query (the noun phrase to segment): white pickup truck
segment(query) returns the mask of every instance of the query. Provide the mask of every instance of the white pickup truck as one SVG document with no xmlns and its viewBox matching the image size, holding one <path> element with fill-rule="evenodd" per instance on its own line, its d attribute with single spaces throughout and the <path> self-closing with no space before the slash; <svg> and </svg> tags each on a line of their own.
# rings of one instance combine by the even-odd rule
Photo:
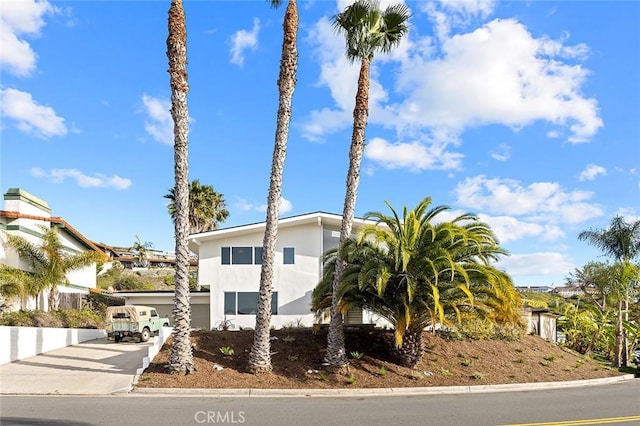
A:
<svg viewBox="0 0 640 426">
<path fill-rule="evenodd" d="M 108 340 L 114 339 L 116 343 L 127 337 L 137 338 L 140 342 L 147 342 L 152 334 L 157 335 L 161 327 L 169 327 L 170 323 L 168 318 L 159 316 L 155 308 L 146 306 L 134 305 L 125 305 L 123 306 L 112 306 L 107 308 L 105 321 Z"/>
</svg>

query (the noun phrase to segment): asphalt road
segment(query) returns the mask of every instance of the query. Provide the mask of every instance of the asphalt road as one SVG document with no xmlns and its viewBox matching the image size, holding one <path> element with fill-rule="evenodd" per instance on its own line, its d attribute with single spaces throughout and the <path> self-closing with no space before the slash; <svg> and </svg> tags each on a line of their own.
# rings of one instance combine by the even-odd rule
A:
<svg viewBox="0 0 640 426">
<path fill-rule="evenodd" d="M 0 422 L 2 426 L 25 425 L 119 425 L 172 426 L 214 424 L 236 424 L 270 426 L 303 425 L 371 425 L 425 425 L 430 426 L 467 425 L 471 426 L 541 424 L 560 426 L 596 424 L 625 425 L 640 425 L 640 378 L 615 384 L 561 389 L 490 393 L 388 397 L 344 397 L 278 398 L 263 397 L 241 398 L 217 398 L 197 396 L 131 394 L 99 397 L 61 396 L 2 396 L 0 403 Z"/>
</svg>

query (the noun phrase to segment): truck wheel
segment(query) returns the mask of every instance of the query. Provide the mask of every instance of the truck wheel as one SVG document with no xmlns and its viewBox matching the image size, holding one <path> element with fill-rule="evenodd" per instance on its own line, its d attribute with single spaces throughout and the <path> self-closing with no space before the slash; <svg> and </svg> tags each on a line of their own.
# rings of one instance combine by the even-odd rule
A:
<svg viewBox="0 0 640 426">
<path fill-rule="evenodd" d="M 168 323 L 164 323 L 163 326 L 164 327 L 169 327 L 169 324 Z"/>
<path fill-rule="evenodd" d="M 117 335 L 113 337 L 115 338 L 114 339 L 115 343 L 119 343 L 121 341 L 121 337 Z"/>
<path fill-rule="evenodd" d="M 140 337 L 140 341 L 142 342 L 146 342 L 149 340 L 150 336 L 150 331 L 146 326 L 142 331 Z"/>
</svg>

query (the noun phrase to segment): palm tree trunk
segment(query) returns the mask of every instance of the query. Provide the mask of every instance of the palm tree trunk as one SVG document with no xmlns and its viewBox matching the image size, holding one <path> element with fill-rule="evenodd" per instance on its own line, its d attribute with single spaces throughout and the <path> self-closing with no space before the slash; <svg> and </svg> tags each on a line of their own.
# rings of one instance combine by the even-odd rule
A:
<svg viewBox="0 0 640 426">
<path fill-rule="evenodd" d="M 277 239 L 279 206 L 281 198 L 282 178 L 285 160 L 291 114 L 292 98 L 296 83 L 298 15 L 296 0 L 291 0 L 286 8 L 283 24 L 283 37 L 282 56 L 278 83 L 279 89 L 279 106 L 277 116 L 277 124 L 268 199 L 265 233 L 263 243 L 263 253 L 259 295 L 253 344 L 249 355 L 248 370 L 254 374 L 267 373 L 272 370 L 271 360 L 270 327 L 275 249 Z"/>
<path fill-rule="evenodd" d="M 57 310 L 59 305 L 59 292 L 56 284 L 53 284 L 49 292 L 48 299 L 48 310 L 50 311 Z"/>
<path fill-rule="evenodd" d="M 368 101 L 370 69 L 370 62 L 368 58 L 362 58 L 353 116 L 353 128 L 349 159 L 349 165 L 346 183 L 346 190 L 341 227 L 340 244 L 347 240 L 351 235 L 360 176 L 360 167 L 365 146 L 365 132 L 368 116 Z M 338 309 L 338 288 L 346 265 L 339 250 L 336 261 L 336 268 L 332 285 L 332 299 L 330 312 L 331 316 L 328 332 L 325 361 L 332 369 L 341 369 L 348 364 L 344 342 L 343 321 L 342 316 Z"/>
<path fill-rule="evenodd" d="M 424 351 L 423 335 L 421 329 L 409 329 L 404 332 L 402 346 L 394 348 L 393 352 L 400 365 L 413 368 L 421 361 Z"/>
<path fill-rule="evenodd" d="M 623 318 L 622 313 L 622 306 L 623 302 L 619 300 L 618 305 L 618 312 L 616 324 L 615 339 L 615 346 L 614 361 L 617 367 L 622 367 L 622 339 L 623 335 L 622 318 Z"/>
<path fill-rule="evenodd" d="M 190 337 L 190 326 L 191 318 L 189 284 L 189 252 L 187 238 L 189 234 L 189 193 L 188 170 L 188 121 L 187 95 L 189 88 L 187 80 L 186 32 L 184 8 L 181 0 L 172 0 L 169 12 L 169 35 L 167 41 L 167 49 L 172 97 L 171 113 L 174 123 L 174 163 L 175 185 L 175 203 L 176 217 L 174 222 L 176 255 L 175 270 L 175 290 L 173 314 L 174 320 L 173 341 L 167 366 L 168 372 L 188 374 L 194 371 L 193 353 Z"/>
</svg>

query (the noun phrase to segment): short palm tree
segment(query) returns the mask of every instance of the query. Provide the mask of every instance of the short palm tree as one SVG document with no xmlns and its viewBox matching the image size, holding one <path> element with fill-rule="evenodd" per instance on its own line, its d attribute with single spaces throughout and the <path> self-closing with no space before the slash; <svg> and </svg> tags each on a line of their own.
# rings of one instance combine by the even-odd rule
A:
<svg viewBox="0 0 640 426">
<path fill-rule="evenodd" d="M 58 309 L 59 301 L 58 285 L 63 285 L 68 283 L 67 273 L 71 272 L 105 260 L 105 254 L 95 251 L 84 251 L 73 255 L 62 243 L 56 226 L 48 228 L 43 226 L 42 244 L 37 245 L 20 236 L 5 233 L 6 243 L 17 252 L 20 259 L 28 264 L 30 269 L 28 278 L 24 271 L 4 265 L 2 274 L 5 284 L 13 284 L 14 294 L 24 299 L 29 296 L 34 296 L 45 290 L 49 290 L 48 303 L 49 309 L 54 310 Z"/>
<path fill-rule="evenodd" d="M 289 0 L 283 22 L 283 41 L 278 84 L 279 92 L 279 103 L 273 156 L 267 205 L 267 211 L 265 231 L 263 242 L 263 254 L 254 340 L 249 356 L 248 365 L 248 371 L 255 373 L 271 372 L 270 325 L 274 268 L 275 248 L 277 237 L 279 204 L 281 200 L 282 180 L 288 137 L 288 132 L 291 116 L 292 99 L 296 83 L 297 59 L 297 37 L 299 17 L 296 0 Z M 279 0 L 272 0 L 271 5 L 276 8 L 283 2 Z"/>
<path fill-rule="evenodd" d="M 153 244 L 149 242 L 145 242 L 143 243 L 138 235 L 136 235 L 136 240 L 130 248 L 130 250 L 134 252 L 138 260 L 138 265 L 146 268 L 147 262 L 147 250 L 153 246 Z"/>
<path fill-rule="evenodd" d="M 396 354 L 401 364 L 414 367 L 421 359 L 423 350 L 422 333 L 426 326 L 448 325 L 467 317 L 482 317 L 497 323 L 518 323 L 520 301 L 509 276 L 495 268 L 490 263 L 506 253 L 498 244 L 490 228 L 469 214 L 460 215 L 450 222 L 436 222 L 437 216 L 449 209 L 445 205 L 429 209 L 431 200 L 427 197 L 412 210 L 405 209 L 401 219 L 390 205 L 392 215 L 388 216 L 377 212 L 368 213 L 367 218 L 376 220 L 377 224 L 364 226 L 358 234 L 358 238 L 348 240 L 328 256 L 323 279 L 313 294 L 314 309 L 327 308 L 331 302 L 330 284 L 334 279 L 333 268 L 340 253 L 347 263 L 338 290 L 339 308 L 342 313 L 353 307 L 360 307 L 374 312 L 389 321 L 395 328 Z"/>
<path fill-rule="evenodd" d="M 360 167 L 365 145 L 365 130 L 368 118 L 368 105 L 370 78 L 370 66 L 376 53 L 388 53 L 399 44 L 401 39 L 408 32 L 409 8 L 403 4 L 390 5 L 383 12 L 380 8 L 379 2 L 374 0 L 358 0 L 334 17 L 334 26 L 337 31 L 345 35 L 346 43 L 346 56 L 351 62 L 360 61 L 360 68 L 353 117 L 353 127 L 346 184 L 346 188 L 341 227 L 340 242 L 344 242 L 351 234 L 360 176 Z M 347 361 L 342 324 L 342 316 L 338 309 L 338 286 L 345 264 L 339 251 L 335 264 L 335 271 L 332 292 L 331 316 L 328 333 L 325 360 L 331 368 L 338 369 L 347 365 Z"/>
<path fill-rule="evenodd" d="M 189 88 L 187 80 L 186 25 L 184 9 L 182 0 L 172 0 L 168 14 L 167 54 L 169 66 L 171 93 L 171 111 L 174 127 L 174 170 L 175 184 L 173 193 L 175 213 L 174 223 L 176 260 L 175 265 L 175 291 L 173 312 L 174 324 L 173 339 L 167 366 L 168 372 L 188 374 L 194 371 L 193 351 L 190 336 L 191 313 L 189 283 L 189 268 L 190 264 L 188 243 L 189 227 L 189 192 L 188 169 L 188 141 L 189 119 L 187 103 L 187 95 Z"/>
<path fill-rule="evenodd" d="M 627 365 L 629 356 L 626 332 L 623 326 L 623 321 L 628 320 L 629 300 L 631 293 L 638 291 L 639 282 L 637 268 L 630 262 L 640 255 L 640 219 L 630 222 L 625 221 L 623 217 L 619 215 L 613 218 L 607 229 L 591 229 L 580 232 L 578 239 L 586 242 L 602 250 L 605 255 L 613 258 L 616 263 L 621 263 L 619 276 L 615 279 L 615 286 L 620 296 L 618 306 L 618 318 L 616 324 L 614 362 L 619 367 Z"/>
<path fill-rule="evenodd" d="M 201 185 L 200 181 L 197 179 L 191 182 L 189 188 L 189 233 L 196 233 L 205 232 L 217 229 L 219 224 L 225 221 L 229 215 L 223 195 L 215 191 L 214 187 L 209 185 Z M 175 188 L 171 188 L 168 193 L 163 197 L 171 200 L 167 207 L 169 212 L 174 222 L 176 217 L 175 194 Z"/>
<path fill-rule="evenodd" d="M 20 302 L 20 310 L 27 310 L 27 302 L 30 296 L 36 298 L 40 291 L 38 285 L 35 281 L 33 275 L 24 271 L 5 265 L 0 265 L 0 295 L 5 299 L 13 299 L 17 298 Z"/>
</svg>

